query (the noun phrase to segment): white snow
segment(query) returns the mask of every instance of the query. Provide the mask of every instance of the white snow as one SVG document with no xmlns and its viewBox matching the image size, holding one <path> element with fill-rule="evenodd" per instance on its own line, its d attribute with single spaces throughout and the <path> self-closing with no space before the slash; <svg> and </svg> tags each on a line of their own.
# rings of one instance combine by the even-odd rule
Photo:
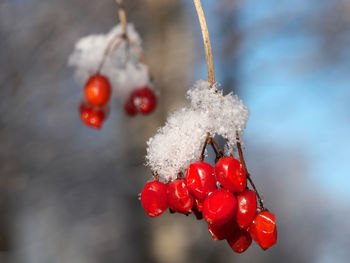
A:
<svg viewBox="0 0 350 263">
<path fill-rule="evenodd" d="M 127 99 L 129 94 L 134 90 L 145 85 L 149 85 L 150 80 L 147 69 L 143 64 L 139 63 L 138 59 L 134 51 L 125 40 L 117 49 L 113 50 L 106 60 L 106 61 L 100 73 L 108 77 L 113 89 L 113 94 L 125 100 Z M 73 53 L 69 56 L 68 65 L 75 68 L 75 77 L 78 83 L 83 86 L 91 75 L 95 74 L 102 59 L 106 48 L 110 42 L 116 39 L 115 37 L 122 34 L 122 26 L 119 24 L 111 29 L 107 34 L 96 34 L 85 36 L 77 41 Z M 128 37 L 141 48 L 141 40 L 132 23 L 127 25 L 127 31 Z"/>
<path fill-rule="evenodd" d="M 168 117 L 165 125 L 158 130 L 157 134 L 149 139 L 146 158 L 147 165 L 158 174 L 161 181 L 171 181 L 175 179 L 180 172 L 184 173 L 191 162 L 199 161 L 200 154 L 208 131 L 212 136 L 219 135 L 228 140 L 229 148 L 231 152 L 235 144 L 236 136 L 236 130 L 242 135 L 249 116 L 249 110 L 237 96 L 231 93 L 224 96 L 222 91 L 217 90 L 218 84 L 211 87 L 207 81 L 200 80 L 195 83 L 194 87 L 187 92 L 187 98 L 190 105 L 175 112 Z"/>
</svg>

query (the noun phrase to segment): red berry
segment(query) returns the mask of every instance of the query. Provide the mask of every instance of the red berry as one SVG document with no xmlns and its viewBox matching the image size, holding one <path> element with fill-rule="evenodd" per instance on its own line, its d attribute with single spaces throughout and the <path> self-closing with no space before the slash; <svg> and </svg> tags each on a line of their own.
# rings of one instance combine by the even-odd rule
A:
<svg viewBox="0 0 350 263">
<path fill-rule="evenodd" d="M 127 115 L 132 116 L 133 116 L 137 114 L 137 109 L 134 104 L 132 99 L 131 98 L 127 100 L 124 105 L 124 110 Z"/>
<path fill-rule="evenodd" d="M 132 93 L 130 97 L 133 104 L 138 112 L 142 114 L 148 114 L 152 112 L 155 108 L 157 103 L 157 99 L 154 93 L 151 89 L 147 87 L 143 87 L 143 88 L 138 89 L 133 92 Z"/>
<path fill-rule="evenodd" d="M 216 225 L 222 225 L 230 221 L 234 217 L 236 210 L 236 199 L 233 194 L 228 191 L 224 189 L 220 188 L 221 189 L 217 189 L 208 195 L 204 202 L 203 212 L 203 216 L 206 222 Z"/>
<path fill-rule="evenodd" d="M 276 243 L 277 239 L 277 228 L 275 222 L 275 215 L 272 213 L 267 211 L 263 211 L 259 213 L 258 213 L 251 224 L 249 228 L 249 232 L 254 240 L 260 245 L 262 249 L 266 249 L 272 246 Z"/>
<path fill-rule="evenodd" d="M 257 207 L 256 196 L 254 191 L 247 189 L 246 188 L 243 192 L 239 193 L 236 195 L 237 203 L 237 207 L 236 220 L 239 227 L 245 229 L 250 225 L 254 218 L 256 214 Z"/>
<path fill-rule="evenodd" d="M 82 121 L 88 126 L 94 128 L 99 129 L 101 128 L 106 115 L 105 114 L 104 110 L 100 108 L 95 108 L 92 106 L 86 103 L 82 103 L 80 106 L 80 116 Z"/>
<path fill-rule="evenodd" d="M 85 93 L 86 98 L 89 103 L 94 106 L 102 106 L 108 103 L 109 100 L 111 95 L 111 87 L 109 82 L 107 78 L 104 76 L 97 74 L 92 76 L 91 76 L 85 85 L 84 91 Z"/>
<path fill-rule="evenodd" d="M 141 193 L 141 202 L 146 213 L 151 217 L 155 217 L 161 215 L 168 207 L 169 206 L 167 192 L 168 187 L 165 184 L 158 181 L 154 181 L 146 184 L 143 189 Z"/>
<path fill-rule="evenodd" d="M 203 201 L 208 194 L 216 189 L 216 179 L 214 173 L 214 169 L 209 163 L 203 162 L 196 162 L 191 164 L 190 164 L 187 170 L 186 174 L 186 178 L 187 186 L 189 190 L 196 198 Z"/>
<path fill-rule="evenodd" d="M 246 175 L 244 170 L 240 162 L 234 158 L 232 157 L 223 157 L 216 163 L 215 170 L 216 177 L 217 179 L 220 183 L 222 187 L 227 189 L 233 192 L 241 192 L 245 189 L 246 185 Z"/>
<path fill-rule="evenodd" d="M 178 179 L 169 184 L 168 193 L 169 205 L 171 209 L 177 212 L 187 214 L 191 211 L 192 207 L 193 207 L 194 199 L 190 194 L 186 185 L 186 183 L 184 179 Z"/>
<path fill-rule="evenodd" d="M 237 253 L 242 253 L 251 245 L 252 241 L 252 239 L 249 233 L 245 230 L 241 229 L 237 229 L 237 230 L 233 232 L 227 237 L 227 241 L 232 249 L 234 251 Z"/>
<path fill-rule="evenodd" d="M 223 225 L 219 225 L 219 226 L 211 224 L 208 224 L 208 230 L 215 241 L 216 239 L 216 241 L 225 239 L 230 236 L 239 229 L 235 221 L 234 220 L 230 220 L 229 222 Z"/>
</svg>

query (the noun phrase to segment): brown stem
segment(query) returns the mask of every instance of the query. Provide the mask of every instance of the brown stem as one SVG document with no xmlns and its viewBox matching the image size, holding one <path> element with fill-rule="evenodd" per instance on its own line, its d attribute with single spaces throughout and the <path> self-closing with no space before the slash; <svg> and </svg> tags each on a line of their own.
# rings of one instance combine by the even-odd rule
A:
<svg viewBox="0 0 350 263">
<path fill-rule="evenodd" d="M 157 173 L 155 172 L 153 171 L 155 170 L 151 170 L 153 176 L 155 180 L 155 181 L 159 181 L 159 177 Z"/>
<path fill-rule="evenodd" d="M 201 163 L 204 159 L 204 156 L 206 147 L 208 143 L 211 143 L 209 142 L 210 138 L 210 133 L 207 133 L 207 134 L 204 144 L 202 148 L 201 154 L 199 160 L 200 158 Z"/>
<path fill-rule="evenodd" d="M 150 71 L 149 67 L 143 54 L 141 50 L 137 44 L 131 39 L 127 36 L 126 37 L 126 38 L 129 43 L 133 49 L 139 60 L 146 68 L 147 69 L 150 81 L 153 82 L 154 79 L 153 76 Z"/>
<path fill-rule="evenodd" d="M 116 1 L 118 5 L 118 14 L 121 25 L 122 23 L 123 31 L 123 35 L 132 47 L 137 56 L 139 60 L 146 68 L 147 69 L 150 81 L 153 82 L 153 77 L 150 71 L 147 63 L 145 58 L 144 57 L 142 52 L 136 43 L 129 38 L 127 32 L 127 22 L 126 13 L 124 7 L 123 0 L 116 0 Z"/>
<path fill-rule="evenodd" d="M 207 67 L 208 75 L 208 79 L 209 83 L 214 84 L 215 84 L 215 76 L 213 60 L 212 50 L 207 26 L 205 17 L 202 6 L 200 0 L 193 0 L 197 13 L 202 33 L 203 41 L 205 50 Z"/>
<path fill-rule="evenodd" d="M 219 152 L 219 154 L 220 158 L 224 156 L 224 154 L 222 150 L 214 138 L 212 138 L 212 142 L 218 150 Z"/>
<path fill-rule="evenodd" d="M 221 150 L 222 149 L 218 149 L 216 148 L 214 143 L 212 141 L 211 144 L 210 144 L 216 156 L 215 160 L 214 160 L 216 164 L 219 160 L 219 159 L 223 157 L 224 156 Z"/>
<path fill-rule="evenodd" d="M 108 44 L 104 52 L 104 54 L 100 63 L 97 69 L 97 72 L 95 73 L 99 74 L 101 71 L 105 63 L 107 58 L 112 50 L 113 50 L 119 47 L 119 46 L 122 42 L 124 40 L 120 35 L 116 35 Z"/>
<path fill-rule="evenodd" d="M 123 0 L 116 0 L 116 1 L 118 5 L 118 12 L 119 18 L 123 28 L 123 33 L 121 34 L 116 35 L 109 43 L 106 48 L 104 54 L 100 63 L 97 69 L 97 73 L 98 75 L 101 71 L 105 63 L 107 58 L 110 54 L 113 51 L 119 47 L 121 43 L 125 40 L 128 41 L 128 42 L 133 49 L 140 63 L 141 63 L 146 67 L 148 74 L 150 82 L 153 82 L 154 79 L 152 74 L 151 73 L 145 58 L 141 50 L 137 44 L 130 38 L 129 37 L 127 33 L 127 24 L 126 13 L 123 4 Z"/>
<path fill-rule="evenodd" d="M 252 187 L 257 197 L 259 203 L 262 210 L 265 210 L 263 203 L 263 201 L 251 177 L 247 169 L 247 168 L 243 154 L 243 153 L 240 141 L 239 133 L 237 131 L 236 134 L 236 139 L 237 147 L 239 155 L 240 160 L 244 170 L 246 174 L 246 176 Z"/>
<path fill-rule="evenodd" d="M 123 34 L 127 35 L 127 20 L 126 13 L 124 7 L 123 0 L 116 0 L 116 2 L 118 5 L 118 14 L 121 25 L 122 23 L 123 30 Z"/>
</svg>

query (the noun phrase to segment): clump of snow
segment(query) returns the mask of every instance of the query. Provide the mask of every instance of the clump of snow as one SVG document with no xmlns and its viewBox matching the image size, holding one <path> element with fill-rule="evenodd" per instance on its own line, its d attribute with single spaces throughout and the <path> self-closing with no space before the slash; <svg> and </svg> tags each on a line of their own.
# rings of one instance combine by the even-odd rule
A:
<svg viewBox="0 0 350 263">
<path fill-rule="evenodd" d="M 114 91 L 113 93 L 124 100 L 126 100 L 131 92 L 135 89 L 150 84 L 149 75 L 146 66 L 140 63 L 133 49 L 127 41 L 123 41 L 119 47 L 113 50 L 107 58 L 100 73 L 108 77 Z M 104 55 L 105 50 L 111 41 L 117 44 L 116 36 L 122 36 L 122 25 L 118 24 L 105 34 L 95 34 L 86 36 L 80 39 L 76 42 L 74 52 L 69 56 L 68 65 L 75 68 L 75 78 L 80 85 L 84 85 L 90 76 L 95 74 Z M 139 35 L 132 24 L 127 24 L 127 33 L 129 38 L 141 49 L 141 39 Z"/>
<path fill-rule="evenodd" d="M 178 173 L 185 172 L 190 163 L 198 161 L 200 156 L 203 145 L 208 132 L 213 136 L 220 135 L 228 140 L 229 148 L 231 152 L 236 140 L 236 131 L 242 134 L 249 116 L 249 110 L 237 96 L 231 93 L 224 96 L 222 92 L 217 90 L 217 84 L 212 86 L 207 81 L 201 80 L 195 83 L 194 87 L 187 92 L 187 98 L 190 105 L 175 112 L 168 117 L 165 125 L 158 130 L 157 134 L 149 139 L 146 158 L 147 164 L 158 174 L 161 181 L 171 181 L 177 178 Z"/>
</svg>

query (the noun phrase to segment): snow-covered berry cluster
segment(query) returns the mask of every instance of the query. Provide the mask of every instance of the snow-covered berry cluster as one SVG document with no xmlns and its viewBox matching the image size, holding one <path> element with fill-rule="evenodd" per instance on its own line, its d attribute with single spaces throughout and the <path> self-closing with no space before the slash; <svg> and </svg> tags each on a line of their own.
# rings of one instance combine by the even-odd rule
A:
<svg viewBox="0 0 350 263">
<path fill-rule="evenodd" d="M 187 215 L 192 212 L 199 220 L 203 218 L 208 224 L 209 233 L 216 240 L 227 240 L 232 250 L 238 253 L 244 252 L 254 239 L 264 250 L 272 246 L 277 242 L 277 231 L 274 214 L 265 209 L 261 198 L 247 170 L 241 147 L 240 137 L 243 133 L 249 114 L 248 109 L 238 97 L 232 94 L 225 95 L 216 89 L 218 85 L 212 85 L 205 81 L 198 81 L 187 94 L 190 105 L 172 114 L 168 119 L 164 127 L 160 128 L 157 134 L 148 141 L 147 157 L 147 163 L 152 169 L 153 179 L 145 185 L 140 195 L 140 199 L 144 209 L 150 217 L 155 217 L 160 215 L 169 208 L 170 212 L 182 213 Z M 207 146 L 212 146 L 215 156 L 215 167 L 204 161 Z M 214 138 L 216 134 L 226 138 L 227 146 L 225 155 Z M 240 160 L 235 159 L 232 154 L 233 148 L 237 148 Z M 249 181 L 253 190 L 248 188 L 247 181 Z M 257 198 L 261 206 L 257 206 Z"/>
<path fill-rule="evenodd" d="M 68 64 L 75 68 L 75 76 L 78 82 L 84 86 L 85 100 L 81 103 L 80 110 L 81 117 L 84 123 L 89 126 L 95 128 L 101 128 L 106 116 L 106 111 L 108 111 L 108 103 L 112 93 L 123 101 L 125 113 L 130 116 L 134 116 L 138 113 L 143 114 L 149 114 L 156 108 L 157 100 L 153 87 L 151 74 L 142 54 L 141 44 L 141 40 L 133 25 L 128 24 L 124 33 L 123 27 L 120 23 L 105 34 L 96 34 L 87 36 L 82 38 L 76 43 L 74 51 L 69 57 Z"/>
<path fill-rule="evenodd" d="M 218 159 L 215 168 L 206 162 L 200 161 L 191 163 L 188 167 L 185 176 L 180 175 L 177 179 L 164 183 L 156 180 L 147 183 L 144 187 L 140 196 L 141 202 L 145 210 L 150 217 L 155 217 L 160 215 L 169 208 L 170 212 L 182 213 L 187 215 L 193 212 L 198 220 L 204 219 L 208 224 L 208 231 L 214 240 L 227 240 L 232 250 L 238 253 L 243 253 L 251 244 L 253 238 L 264 250 L 276 244 L 277 238 L 277 231 L 274 214 L 263 208 L 257 206 L 256 193 L 247 187 L 247 174 L 241 163 L 236 159 L 230 156 L 223 156 L 219 149 L 215 149 Z M 209 139 L 206 144 L 212 144 L 213 137 Z"/>
</svg>

